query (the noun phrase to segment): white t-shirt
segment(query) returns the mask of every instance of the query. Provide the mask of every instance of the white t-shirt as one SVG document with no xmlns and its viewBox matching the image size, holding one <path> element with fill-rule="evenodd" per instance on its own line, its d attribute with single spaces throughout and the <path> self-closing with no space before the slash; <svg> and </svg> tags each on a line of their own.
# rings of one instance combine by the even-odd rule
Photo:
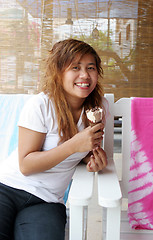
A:
<svg viewBox="0 0 153 240">
<path fill-rule="evenodd" d="M 40 173 L 32 174 L 28 176 L 24 176 L 19 170 L 18 155 L 18 149 L 16 149 L 4 162 L 3 166 L 0 167 L 0 182 L 15 188 L 24 190 L 31 193 L 47 202 L 58 202 L 63 203 L 64 194 L 70 182 L 72 177 L 76 166 L 89 152 L 77 153 L 73 154 L 60 163 L 54 167 L 46 171 Z M 49 150 L 57 146 L 59 140 L 58 129 L 57 121 L 53 101 L 49 100 L 48 96 L 43 93 L 39 93 L 28 100 L 25 105 L 21 113 L 18 125 L 39 132 L 46 133 L 46 137 L 43 146 L 42 151 Z M 83 109 L 77 125 L 79 131 L 84 130 L 84 125 L 82 119 Z M 107 112 L 108 106 L 107 101 L 103 97 L 103 103 Z"/>
</svg>

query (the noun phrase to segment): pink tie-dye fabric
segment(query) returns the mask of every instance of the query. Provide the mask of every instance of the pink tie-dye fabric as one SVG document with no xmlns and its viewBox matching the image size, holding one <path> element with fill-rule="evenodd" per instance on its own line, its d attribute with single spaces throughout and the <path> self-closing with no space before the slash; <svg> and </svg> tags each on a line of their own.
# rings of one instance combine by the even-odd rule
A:
<svg viewBox="0 0 153 240">
<path fill-rule="evenodd" d="M 131 150 L 130 169 L 129 192 L 128 198 L 129 200 L 128 211 L 129 221 L 132 228 L 139 229 L 153 229 L 153 98 L 132 98 L 131 101 Z"/>
</svg>

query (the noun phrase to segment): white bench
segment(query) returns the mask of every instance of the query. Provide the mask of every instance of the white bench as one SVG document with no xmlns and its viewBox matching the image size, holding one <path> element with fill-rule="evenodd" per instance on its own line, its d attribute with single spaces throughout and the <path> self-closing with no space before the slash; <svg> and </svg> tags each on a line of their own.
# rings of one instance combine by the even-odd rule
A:
<svg viewBox="0 0 153 240">
<path fill-rule="evenodd" d="M 99 204 L 103 210 L 103 240 L 139 240 L 149 240 L 153 239 L 153 231 L 145 230 L 135 230 L 131 229 L 129 223 L 127 214 L 128 192 L 129 173 L 130 165 L 130 147 L 131 125 L 131 98 L 122 98 L 115 102 L 114 101 L 114 94 L 106 94 L 105 97 L 109 100 L 110 117 L 107 121 L 105 129 L 104 140 L 104 148 L 107 154 L 108 158 L 108 166 L 103 171 L 98 173 L 98 198 Z M 121 153 L 116 155 L 113 153 L 114 139 L 114 117 L 121 117 L 122 121 L 122 125 L 121 142 L 122 148 Z M 120 167 L 120 177 L 117 171 L 116 165 Z"/>
</svg>

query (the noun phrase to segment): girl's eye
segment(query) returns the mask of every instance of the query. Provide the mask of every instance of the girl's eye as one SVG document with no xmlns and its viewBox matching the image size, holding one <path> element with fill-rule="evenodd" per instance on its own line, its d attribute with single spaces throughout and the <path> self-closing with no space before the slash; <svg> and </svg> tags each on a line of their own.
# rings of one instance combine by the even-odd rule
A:
<svg viewBox="0 0 153 240">
<path fill-rule="evenodd" d="M 89 70 L 95 70 L 95 67 L 88 67 Z"/>
<path fill-rule="evenodd" d="M 73 66 L 73 70 L 78 70 L 80 68 L 77 66 Z"/>
</svg>

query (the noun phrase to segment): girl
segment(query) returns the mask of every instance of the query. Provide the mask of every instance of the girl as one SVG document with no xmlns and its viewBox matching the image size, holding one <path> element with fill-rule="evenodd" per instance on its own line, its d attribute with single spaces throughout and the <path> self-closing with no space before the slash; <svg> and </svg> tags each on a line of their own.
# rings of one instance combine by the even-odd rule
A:
<svg viewBox="0 0 153 240">
<path fill-rule="evenodd" d="M 107 113 L 107 103 L 103 95 L 101 80 L 103 71 L 101 65 L 101 61 L 95 50 L 91 46 L 84 42 L 72 39 L 68 39 L 55 44 L 49 54 L 46 64 L 45 74 L 41 86 L 41 92 L 28 100 L 23 109 L 18 123 L 19 129 L 19 135 L 18 150 L 12 154 L 1 168 L 0 179 L 0 240 L 11 240 L 12 238 L 16 240 L 64 240 L 66 217 L 66 209 L 63 201 L 64 193 L 68 186 L 77 165 L 82 159 L 87 165 L 87 170 L 94 172 L 102 170 L 107 164 L 106 154 L 100 146 L 103 133 L 103 124 L 100 123 L 93 127 L 88 126 L 85 111 L 89 108 L 97 106 L 104 106 Z"/>
</svg>

